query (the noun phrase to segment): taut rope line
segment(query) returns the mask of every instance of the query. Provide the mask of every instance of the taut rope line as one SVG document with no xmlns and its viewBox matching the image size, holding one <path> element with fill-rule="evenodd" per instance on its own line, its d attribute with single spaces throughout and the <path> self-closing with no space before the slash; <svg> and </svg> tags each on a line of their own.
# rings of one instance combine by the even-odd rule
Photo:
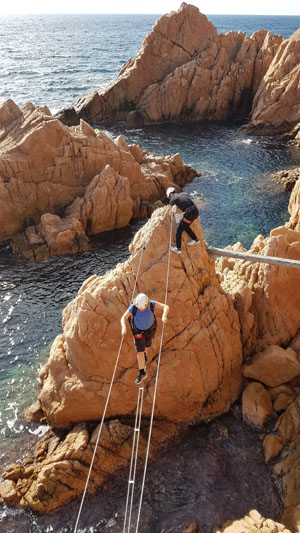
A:
<svg viewBox="0 0 300 533">
<path fill-rule="evenodd" d="M 162 329 L 158 359 L 157 364 L 157 369 L 152 406 L 152 408 L 147 447 L 145 462 L 142 484 L 139 506 L 136 527 L 135 533 L 139 532 L 138 531 L 139 524 L 144 490 L 146 474 L 148 461 L 150 446 L 152 430 L 154 414 L 155 404 L 157 392 L 158 381 L 160 365 L 162 346 L 163 337 L 164 333 L 164 322 L 162 323 Z M 166 281 L 165 298 L 164 303 L 167 304 L 167 297 L 169 277 L 170 263 L 170 256 L 171 250 L 170 250 L 172 235 L 172 226 L 174 214 L 172 213 L 170 227 L 170 232 L 168 253 L 168 257 L 167 274 Z"/>
<path fill-rule="evenodd" d="M 88 486 L 95 458 L 98 445 L 102 430 L 107 408 L 111 393 L 112 387 L 114 380 L 119 359 L 124 339 L 124 334 L 121 340 L 117 357 L 109 389 L 104 410 L 103 413 L 95 445 L 91 463 L 90 465 L 88 474 L 78 514 L 74 530 L 74 533 L 77 533 L 77 529 L 81 514 L 82 509 Z M 136 290 L 137 281 L 141 264 L 144 248 L 145 250 L 145 239 L 149 231 L 145 231 L 144 240 L 139 261 L 137 273 L 135 278 L 135 282 L 134 287 L 132 293 L 132 299 L 133 299 L 135 288 Z"/>
<path fill-rule="evenodd" d="M 103 414 L 96 441 L 92 458 L 84 490 L 77 519 L 74 530 L 74 533 L 76 533 L 85 497 L 90 477 L 93 465 L 95 458 L 98 445 L 103 426 L 105 416 L 109 400 L 116 371 L 118 363 L 123 342 L 124 335 L 121 340 L 119 349 L 114 369 L 106 402 Z"/>
<path fill-rule="evenodd" d="M 130 497 L 129 517 L 128 520 L 127 529 L 128 533 L 130 532 L 131 520 L 132 509 L 134 489 L 136 470 L 138 451 L 140 434 L 140 430 L 142 413 L 143 402 L 144 386 L 139 388 L 138 396 L 135 423 L 133 441 L 131 459 L 130 469 L 128 483 L 128 487 L 126 504 L 124 520 L 123 533 L 126 533 L 126 524 L 128 511 L 128 507 L 129 497 Z M 133 469 L 133 477 L 132 474 L 132 467 Z M 134 461 L 134 468 L 133 465 L 133 459 Z M 130 496 L 131 491 L 131 498 Z"/>
</svg>

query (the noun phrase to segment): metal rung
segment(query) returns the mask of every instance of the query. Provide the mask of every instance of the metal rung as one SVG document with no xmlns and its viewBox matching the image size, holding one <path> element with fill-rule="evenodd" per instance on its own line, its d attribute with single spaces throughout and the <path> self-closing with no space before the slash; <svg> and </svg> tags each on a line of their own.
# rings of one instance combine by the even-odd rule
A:
<svg viewBox="0 0 300 533">
<path fill-rule="evenodd" d="M 129 483 L 129 484 L 133 484 L 134 482 L 134 480 L 130 480 Z"/>
<path fill-rule="evenodd" d="M 134 428 L 134 431 L 139 432 L 140 431 L 139 428 Z"/>
</svg>

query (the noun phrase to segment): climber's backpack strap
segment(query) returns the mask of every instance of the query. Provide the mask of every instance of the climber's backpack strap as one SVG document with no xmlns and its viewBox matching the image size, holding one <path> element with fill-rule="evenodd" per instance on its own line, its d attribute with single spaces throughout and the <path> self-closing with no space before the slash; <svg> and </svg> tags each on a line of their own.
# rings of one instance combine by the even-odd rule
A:
<svg viewBox="0 0 300 533">
<path fill-rule="evenodd" d="M 134 318 L 137 312 L 138 308 L 134 305 L 133 304 L 132 317 L 130 316 L 128 320 L 129 320 L 130 327 L 134 336 L 139 335 L 142 337 L 143 332 L 144 331 L 140 330 L 134 326 Z M 154 318 L 154 322 L 151 328 L 156 327 L 157 322 L 156 319 L 154 312 L 154 306 L 152 302 L 150 300 L 150 306 L 149 304 L 150 309 L 153 314 Z"/>
</svg>

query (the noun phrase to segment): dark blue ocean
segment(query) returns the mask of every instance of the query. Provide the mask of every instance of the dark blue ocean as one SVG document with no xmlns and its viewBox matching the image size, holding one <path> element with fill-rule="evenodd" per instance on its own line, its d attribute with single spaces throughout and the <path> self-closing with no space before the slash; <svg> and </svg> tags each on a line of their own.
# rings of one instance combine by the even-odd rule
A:
<svg viewBox="0 0 300 533">
<path fill-rule="evenodd" d="M 128 257 L 128 246 L 141 223 L 136 223 L 130 227 L 93 237 L 90 251 L 76 255 L 53 258 L 40 264 L 34 264 L 12 254 L 9 248 L 0 249 L 0 455 L 3 464 L 15 459 L 28 436 L 43 430 L 26 422 L 22 412 L 38 395 L 38 369 L 47 359 L 52 341 L 61 330 L 61 313 L 66 304 L 75 296 L 83 281 L 90 275 L 103 273 Z M 238 132 L 238 125 L 227 122 L 156 126 L 143 129 L 126 129 L 121 124 L 106 130 L 112 136 L 124 134 L 128 142 L 138 142 L 142 147 L 158 155 L 180 152 L 182 160 L 203 173 L 185 188 L 193 194 L 198 204 L 207 243 L 223 246 L 240 240 L 247 248 L 258 234 L 268 235 L 272 228 L 285 223 L 288 219 L 289 193 L 281 189 L 270 177 L 271 172 L 300 164 L 300 150 L 267 137 L 252 137 Z M 134 58 L 144 38 L 150 31 L 158 15 L 36 15 L 0 17 L 0 104 L 10 97 L 21 107 L 27 100 L 37 105 L 47 105 L 53 113 L 77 101 L 82 96 L 105 87 L 117 74 L 129 57 Z M 300 27 L 300 17 L 294 17 L 207 15 L 221 34 L 235 29 L 251 35 L 255 30 L 266 29 L 287 38 Z"/>
</svg>

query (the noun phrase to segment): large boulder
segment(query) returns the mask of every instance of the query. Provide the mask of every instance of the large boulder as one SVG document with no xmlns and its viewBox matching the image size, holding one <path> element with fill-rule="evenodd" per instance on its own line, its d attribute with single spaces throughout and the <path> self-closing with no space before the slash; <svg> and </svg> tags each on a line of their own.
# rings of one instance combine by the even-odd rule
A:
<svg viewBox="0 0 300 533">
<path fill-rule="evenodd" d="M 257 32 L 250 37 L 241 32 L 233 32 L 223 35 L 218 35 L 217 30 L 195 6 L 182 3 L 178 11 L 164 15 L 155 24 L 151 32 L 145 39 L 135 59 L 127 61 L 116 78 L 103 90 L 89 95 L 79 100 L 76 106 L 65 109 L 57 115 L 67 125 L 78 124 L 81 117 L 89 123 L 125 120 L 131 125 L 137 125 L 187 120 L 227 119 L 233 117 L 246 118 L 250 111 L 253 97 L 283 38 L 262 30 Z"/>
<path fill-rule="evenodd" d="M 249 363 L 243 366 L 243 374 L 244 376 L 258 381 L 270 387 L 276 387 L 285 383 L 300 375 L 300 364 L 297 358 L 297 354 L 292 348 L 284 349 L 279 346 L 271 346 L 273 345 L 267 347 L 264 351 L 259 353 L 252 357 Z"/>
<path fill-rule="evenodd" d="M 169 239 L 171 227 L 170 206 L 155 211 L 150 220 L 138 233 L 130 247 L 131 258 L 102 277 L 93 276 L 85 281 L 74 300 L 63 311 L 63 332 L 54 340 L 48 362 L 40 372 L 42 390 L 38 401 L 30 411 L 34 420 L 42 419 L 56 428 L 71 428 L 63 439 L 51 432 L 38 446 L 34 456 L 25 465 L 11 465 L 3 475 L 5 481 L 0 486 L 0 494 L 7 503 L 15 502 L 24 507 L 28 506 L 39 512 L 50 512 L 83 492 L 100 427 L 99 423 L 106 403 L 118 353 L 120 356 L 91 475 L 89 490 L 104 484 L 110 472 L 128 464 L 131 454 L 131 441 L 137 397 L 137 389 L 133 382 L 138 371 L 132 336 L 129 332 L 121 345 L 120 318 L 130 303 L 136 281 L 138 291 L 144 291 L 157 301 L 164 302 L 167 276 L 169 277 L 167 300 L 170 310 L 163 338 L 160 314 L 157 310 L 158 330 L 152 348 L 148 351 L 147 380 L 143 382 L 145 388 L 139 454 L 144 455 L 147 445 L 148 431 L 154 393 L 160 343 L 162 347 L 152 435 L 150 457 L 154 455 L 163 441 L 175 435 L 186 425 L 208 420 L 228 410 L 239 394 L 242 382 L 241 370 L 242 358 L 239 320 L 230 297 L 223 292 L 216 277 L 213 260 L 208 257 L 199 220 L 192 224 L 201 243 L 193 247 L 184 246 L 187 238 L 183 236 L 183 252 L 179 257 L 169 251 Z"/>
<path fill-rule="evenodd" d="M 42 390 L 39 397 L 40 405 L 51 426 L 66 427 L 83 420 L 97 420 L 103 410 L 121 338 L 120 318 L 130 303 L 141 254 L 142 258 L 137 285 L 138 291 L 143 291 L 158 301 L 163 301 L 167 274 L 170 221 L 169 208 L 163 208 L 156 211 L 148 223 L 136 236 L 131 246 L 131 258 L 102 277 L 92 276 L 83 284 L 76 299 L 67 306 L 63 313 L 63 333 L 59 335 L 53 344 L 48 362 L 41 372 Z M 192 422 L 209 418 L 227 410 L 238 394 L 241 386 L 241 350 L 239 322 L 230 298 L 221 290 L 215 274 L 213 261 L 208 259 L 200 223 L 195 222 L 196 233 L 201 240 L 199 246 L 184 248 L 182 256 L 171 255 L 168 292 L 169 320 L 164 334 L 159 389 L 156 405 L 156 416 L 172 422 Z M 136 404 L 136 391 L 133 383 L 137 369 L 131 332 L 124 341 L 115 380 L 114 390 L 109 407 L 108 416 L 112 417 L 131 414 Z M 148 375 L 144 405 L 145 416 L 150 415 L 160 341 L 161 323 L 157 312 L 159 323 L 158 332 L 149 355 Z"/>
</svg>

